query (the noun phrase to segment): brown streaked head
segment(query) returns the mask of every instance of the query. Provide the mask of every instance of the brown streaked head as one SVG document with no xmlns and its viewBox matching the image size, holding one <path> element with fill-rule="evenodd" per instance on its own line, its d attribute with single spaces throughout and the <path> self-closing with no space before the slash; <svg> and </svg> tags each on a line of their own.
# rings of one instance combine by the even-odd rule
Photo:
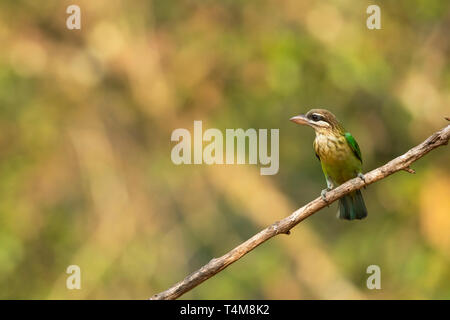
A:
<svg viewBox="0 0 450 320">
<path fill-rule="evenodd" d="M 307 125 L 313 127 L 317 131 L 322 131 L 331 130 L 333 131 L 342 129 L 337 119 L 334 114 L 329 111 L 325 109 L 312 109 L 305 114 L 306 115 L 301 114 L 297 116 L 290 118 L 290 121 L 294 122 L 298 124 Z"/>
</svg>

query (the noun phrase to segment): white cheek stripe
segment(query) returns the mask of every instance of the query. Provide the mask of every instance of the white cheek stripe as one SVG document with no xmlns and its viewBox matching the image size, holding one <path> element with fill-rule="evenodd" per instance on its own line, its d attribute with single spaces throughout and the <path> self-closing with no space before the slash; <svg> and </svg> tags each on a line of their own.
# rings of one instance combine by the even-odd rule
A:
<svg viewBox="0 0 450 320">
<path fill-rule="evenodd" d="M 322 121 L 316 122 L 319 126 L 324 127 L 330 127 L 330 124 L 327 122 L 320 120 Z"/>
</svg>

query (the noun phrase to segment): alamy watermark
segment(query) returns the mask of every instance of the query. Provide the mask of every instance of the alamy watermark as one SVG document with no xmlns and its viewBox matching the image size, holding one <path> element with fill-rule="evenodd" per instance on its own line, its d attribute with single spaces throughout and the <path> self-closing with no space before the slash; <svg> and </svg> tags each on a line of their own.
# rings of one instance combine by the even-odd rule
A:
<svg viewBox="0 0 450 320">
<path fill-rule="evenodd" d="M 381 10 L 379 6 L 377 5 L 369 5 L 366 10 L 366 13 L 371 15 L 366 19 L 366 24 L 367 28 L 371 30 L 376 29 L 381 29 Z"/>
<path fill-rule="evenodd" d="M 71 275 L 66 279 L 66 285 L 67 289 L 71 290 L 76 289 L 81 289 L 81 270 L 79 266 L 77 265 L 71 265 L 67 267 L 66 272 L 66 273 Z"/>
<path fill-rule="evenodd" d="M 170 140 L 179 142 L 172 148 L 171 155 L 172 162 L 177 165 L 184 164 L 206 164 L 210 165 L 215 164 L 246 164 L 246 144 L 248 147 L 248 164 L 259 164 L 265 166 L 260 168 L 260 175 L 275 175 L 279 169 L 279 129 L 270 129 L 270 156 L 268 148 L 268 129 L 262 129 L 257 130 L 252 128 L 246 130 L 242 129 L 225 129 L 225 142 L 223 132 L 213 127 L 203 131 L 202 121 L 194 121 L 193 136 L 193 144 L 190 131 L 184 128 L 175 129 L 172 133 Z M 203 148 L 204 142 L 208 144 Z"/>
<path fill-rule="evenodd" d="M 81 10 L 79 6 L 77 5 L 69 5 L 66 10 L 66 13 L 71 15 L 67 17 L 66 22 L 66 27 L 70 30 L 79 29 L 77 30 L 81 29 Z"/>
<path fill-rule="evenodd" d="M 381 268 L 377 265 L 369 265 L 366 270 L 367 275 L 368 274 L 372 274 L 367 278 L 366 284 L 367 288 L 372 290 L 375 289 L 381 289 Z"/>
</svg>

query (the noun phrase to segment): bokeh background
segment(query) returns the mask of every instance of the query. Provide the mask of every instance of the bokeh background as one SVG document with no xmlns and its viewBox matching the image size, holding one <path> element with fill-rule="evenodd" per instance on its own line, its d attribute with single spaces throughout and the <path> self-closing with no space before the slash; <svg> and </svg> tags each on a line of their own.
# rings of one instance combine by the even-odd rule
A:
<svg viewBox="0 0 450 320">
<path fill-rule="evenodd" d="M 326 184 L 312 149 L 313 130 L 290 123 L 288 118 L 314 107 L 326 107 L 336 114 L 361 145 L 366 172 L 403 153 L 448 123 L 443 118 L 450 115 L 450 2 L 446 0 L 380 1 L 382 30 L 366 29 L 366 7 L 377 2 L 341 0 L 329 1 L 296 0 L 220 1 L 169 0 L 141 1 L 0 1 L 0 289 L 0 298 L 43 299 L 144 299 L 165 289 L 214 258 L 220 256 L 271 223 L 282 218 L 319 195 Z M 352 223 L 335 219 L 336 203 L 297 225 L 290 236 L 281 235 L 267 242 L 225 270 L 182 297 L 194 299 L 419 299 L 450 299 L 450 176 L 448 147 L 441 147 L 414 164 L 415 176 L 402 171 L 363 190 L 369 213 L 367 220 Z M 280 128 L 280 170 L 276 176 L 261 176 L 257 165 L 174 165 L 171 161 L 171 132 L 178 127 L 193 130 L 193 120 L 203 120 L 203 128 Z M 81 266 L 82 290 L 66 290 L 66 268 L 73 264 Z M 82 30 L 66 29 L 66 8 L 73 3 L 81 7 Z M 381 267 L 381 290 L 366 289 L 366 268 L 373 263 Z"/>
</svg>

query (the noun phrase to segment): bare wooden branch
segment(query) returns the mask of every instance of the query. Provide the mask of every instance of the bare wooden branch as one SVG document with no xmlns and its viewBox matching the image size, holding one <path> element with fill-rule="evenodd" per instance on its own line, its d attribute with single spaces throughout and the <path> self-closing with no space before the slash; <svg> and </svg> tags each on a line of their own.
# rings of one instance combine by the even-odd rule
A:
<svg viewBox="0 0 450 320">
<path fill-rule="evenodd" d="M 249 239 L 221 257 L 212 259 L 209 263 L 205 265 L 184 279 L 165 291 L 154 295 L 150 299 L 154 300 L 165 299 L 175 299 L 187 292 L 224 269 L 264 242 L 279 234 L 289 234 L 290 230 L 299 223 L 329 204 L 344 196 L 345 194 L 385 178 L 394 173 L 403 170 L 411 173 L 415 171 L 408 167 L 414 162 L 432 150 L 442 145 L 448 144 L 450 133 L 450 124 L 432 135 L 423 142 L 402 155 L 392 160 L 386 164 L 365 174 L 364 181 L 359 178 L 355 178 L 326 193 L 327 203 L 320 197 L 319 197 L 295 211 L 289 216 L 279 221 L 264 229 Z"/>
</svg>

